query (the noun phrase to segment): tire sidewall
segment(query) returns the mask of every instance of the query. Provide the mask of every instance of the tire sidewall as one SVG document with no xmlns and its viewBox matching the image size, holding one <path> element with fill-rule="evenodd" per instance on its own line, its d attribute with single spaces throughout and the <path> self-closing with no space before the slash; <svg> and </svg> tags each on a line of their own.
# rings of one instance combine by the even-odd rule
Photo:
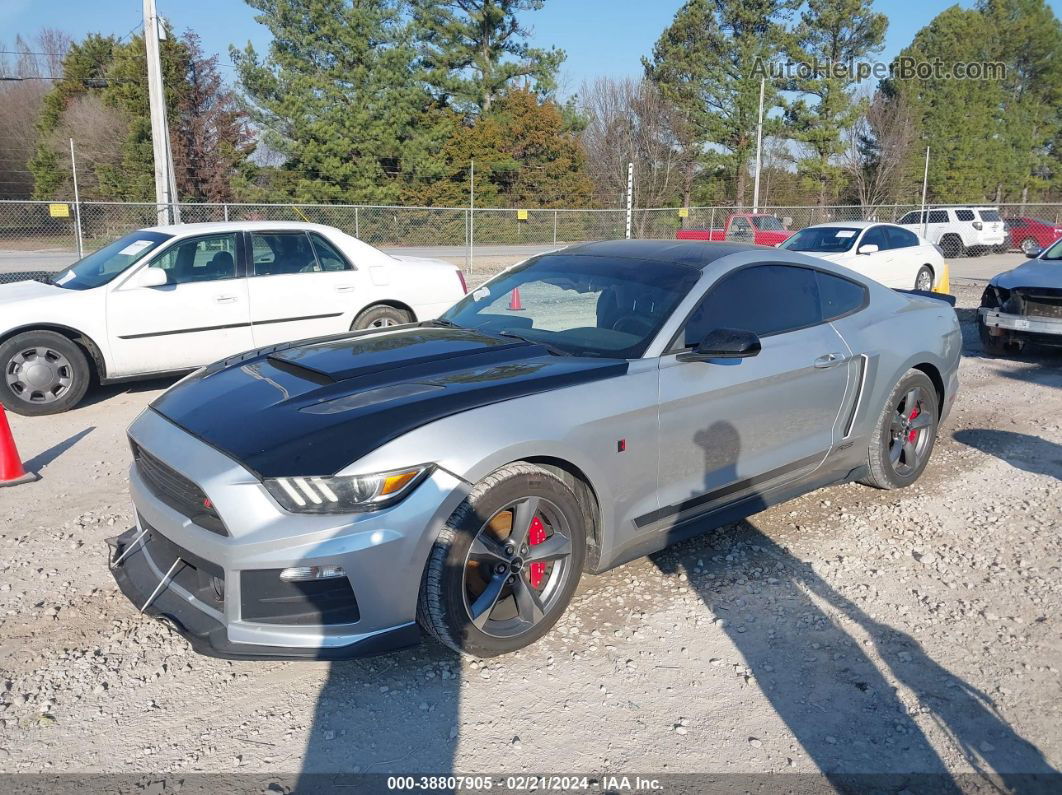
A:
<svg viewBox="0 0 1062 795">
<path fill-rule="evenodd" d="M 875 434 L 871 449 L 871 467 L 876 479 L 883 488 L 902 488 L 911 485 L 919 479 L 932 457 L 939 428 L 939 396 L 935 387 L 930 378 L 922 372 L 911 369 L 903 376 L 890 393 L 875 428 Z M 896 406 L 903 394 L 916 386 L 920 386 L 926 389 L 932 399 L 928 408 L 933 414 L 932 433 L 930 437 L 922 461 L 909 475 L 898 475 L 889 459 L 889 441 L 888 437 L 891 418 Z"/>
<path fill-rule="evenodd" d="M 442 606 L 448 635 L 459 644 L 463 652 L 479 657 L 487 657 L 514 651 L 537 641 L 551 629 L 564 612 L 578 585 L 585 555 L 584 513 L 575 494 L 558 478 L 542 469 L 539 474 L 513 474 L 480 494 L 475 490 L 455 512 L 448 524 L 455 532 L 443 556 L 442 592 L 437 595 Z M 489 635 L 472 625 L 464 603 L 463 576 L 466 557 L 472 542 L 481 527 L 496 513 L 508 504 L 528 496 L 537 496 L 551 501 L 567 518 L 572 540 L 572 554 L 568 561 L 570 570 L 553 609 L 529 632 L 514 638 L 502 638 Z"/>
<path fill-rule="evenodd" d="M 932 269 L 926 266 L 921 266 L 916 274 L 914 289 L 924 289 L 918 286 L 921 281 L 923 273 L 927 273 L 929 276 L 929 291 L 933 288 L 934 277 Z"/>
<path fill-rule="evenodd" d="M 397 326 L 411 322 L 409 315 L 406 311 L 387 305 L 374 305 L 362 311 L 355 319 L 350 330 L 365 330 L 371 328 L 371 324 L 377 320 L 384 318 L 390 318 L 396 321 Z"/>
<path fill-rule="evenodd" d="M 0 401 L 6 409 L 22 416 L 42 416 L 56 414 L 70 410 L 79 403 L 87 391 L 92 375 L 86 355 L 77 344 L 64 335 L 49 331 L 28 331 L 14 336 L 0 345 Z M 10 389 L 4 376 L 10 359 L 19 350 L 31 347 L 48 347 L 64 355 L 70 363 L 73 374 L 73 382 L 67 392 L 58 399 L 49 403 L 35 404 L 23 400 Z"/>
</svg>

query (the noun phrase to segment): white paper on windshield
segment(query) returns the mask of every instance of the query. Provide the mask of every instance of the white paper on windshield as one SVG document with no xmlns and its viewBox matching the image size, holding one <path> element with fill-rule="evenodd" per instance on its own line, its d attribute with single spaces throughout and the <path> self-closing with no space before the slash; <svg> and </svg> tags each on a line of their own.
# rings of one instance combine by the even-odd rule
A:
<svg viewBox="0 0 1062 795">
<path fill-rule="evenodd" d="M 473 299 L 478 302 L 490 296 L 490 292 L 489 288 L 485 287 L 481 287 L 472 293 Z"/>
<path fill-rule="evenodd" d="M 841 230 L 837 230 L 835 234 L 835 238 L 849 238 L 855 235 L 855 230 L 847 230 L 843 229 Z"/>
<path fill-rule="evenodd" d="M 57 285 L 62 285 L 73 279 L 75 276 L 74 272 L 67 270 L 64 274 L 57 278 L 53 280 L 53 283 Z"/>
<path fill-rule="evenodd" d="M 151 245 L 152 245 L 152 241 L 148 240 L 138 240 L 131 243 L 117 253 L 121 255 L 130 256 L 135 256 Z"/>
</svg>

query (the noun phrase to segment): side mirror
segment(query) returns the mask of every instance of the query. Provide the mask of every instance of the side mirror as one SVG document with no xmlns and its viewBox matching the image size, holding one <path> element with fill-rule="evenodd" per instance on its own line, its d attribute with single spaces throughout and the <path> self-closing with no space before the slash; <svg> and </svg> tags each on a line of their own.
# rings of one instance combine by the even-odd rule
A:
<svg viewBox="0 0 1062 795">
<path fill-rule="evenodd" d="M 879 251 L 879 246 L 876 244 L 866 244 L 860 246 L 856 254 L 863 255 L 867 255 L 875 253 Z"/>
<path fill-rule="evenodd" d="M 126 284 L 127 287 L 134 288 L 151 288 L 164 286 L 168 284 L 168 278 L 166 273 L 161 268 L 145 267 L 136 272 Z"/>
<path fill-rule="evenodd" d="M 1043 252 L 1043 248 L 1037 245 L 1028 250 L 1024 252 L 1027 258 L 1031 258 L 1030 259 L 1039 257 Z"/>
<path fill-rule="evenodd" d="M 694 349 L 678 354 L 677 360 L 682 362 L 701 361 L 708 361 L 714 359 L 730 359 L 745 358 L 755 356 L 761 351 L 761 344 L 757 335 L 746 330 L 721 328 L 710 331 L 701 342 Z"/>
</svg>

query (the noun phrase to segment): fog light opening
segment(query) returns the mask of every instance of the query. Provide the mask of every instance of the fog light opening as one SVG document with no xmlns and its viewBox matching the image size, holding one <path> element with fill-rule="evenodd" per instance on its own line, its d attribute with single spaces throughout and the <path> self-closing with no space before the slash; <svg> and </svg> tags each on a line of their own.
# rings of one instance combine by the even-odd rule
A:
<svg viewBox="0 0 1062 795">
<path fill-rule="evenodd" d="M 346 577 L 343 567 L 336 565 L 326 565 L 324 566 L 311 566 L 287 568 L 281 571 L 280 580 L 287 582 L 297 582 Z"/>
</svg>

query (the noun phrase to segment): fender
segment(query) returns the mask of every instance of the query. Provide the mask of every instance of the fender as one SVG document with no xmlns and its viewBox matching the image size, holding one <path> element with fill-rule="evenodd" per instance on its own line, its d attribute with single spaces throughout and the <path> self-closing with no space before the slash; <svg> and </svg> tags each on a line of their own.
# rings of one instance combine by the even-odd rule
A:
<svg viewBox="0 0 1062 795">
<path fill-rule="evenodd" d="M 6 331 L 0 336 L 0 343 L 4 342 L 20 333 L 31 331 L 54 331 L 68 337 L 85 348 L 96 368 L 99 379 L 103 383 L 108 381 L 107 374 L 108 370 L 106 361 L 102 349 L 94 339 L 87 334 L 73 327 L 53 322 L 23 324 Z"/>
</svg>

